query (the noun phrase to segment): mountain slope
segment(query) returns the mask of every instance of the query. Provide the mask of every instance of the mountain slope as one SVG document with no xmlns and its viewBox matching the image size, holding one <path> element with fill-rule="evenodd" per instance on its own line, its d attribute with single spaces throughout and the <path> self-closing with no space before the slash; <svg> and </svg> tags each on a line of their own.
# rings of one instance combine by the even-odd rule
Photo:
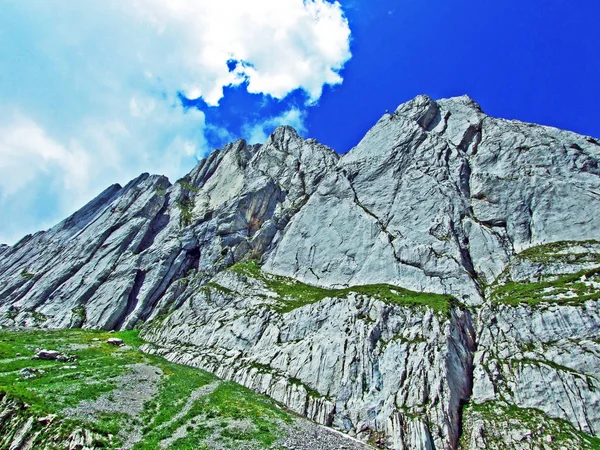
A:
<svg viewBox="0 0 600 450">
<path fill-rule="evenodd" d="M 210 449 L 212 445 L 258 449 L 293 447 L 299 450 L 313 450 L 316 441 L 324 449 L 369 450 L 368 446 L 299 417 L 271 400 L 230 382 L 224 382 L 203 371 L 166 362 L 160 358 L 140 353 L 137 348 L 143 343 L 135 330 L 112 334 L 108 332 L 70 329 L 56 331 L 0 332 L 0 448 L 16 450 L 85 450 L 115 448 L 142 450 L 177 449 Z M 53 360 L 34 357 L 39 347 L 59 352 L 63 358 Z M 124 345 L 118 346 L 108 343 L 108 339 L 121 339 Z"/>
<path fill-rule="evenodd" d="M 280 127 L 263 146 L 249 146 L 240 140 L 211 155 L 172 187 L 164 177 L 142 175 L 123 188 L 112 186 L 82 210 L 47 232 L 38 233 L 3 251 L 1 264 L 3 309 L 12 306 L 14 312 L 34 310 L 49 317 L 47 324 L 68 326 L 71 308 L 86 306 L 88 327 L 126 328 L 153 315 L 171 283 L 193 269 L 210 276 L 246 256 L 261 257 L 268 271 L 328 287 L 384 282 L 416 290 L 457 295 L 465 304 L 481 304 L 483 288 L 500 274 L 516 251 L 555 240 L 599 239 L 600 204 L 598 155 L 600 144 L 593 139 L 550 128 L 490 118 L 468 97 L 435 102 L 426 97 L 420 97 L 383 116 L 357 147 L 342 157 L 312 140 L 301 139 L 292 128 Z"/>
<path fill-rule="evenodd" d="M 555 278 L 600 266 L 593 242 L 600 239 L 600 141 L 553 128 L 490 118 L 468 96 L 436 101 L 422 95 L 382 117 L 355 148 L 343 156 L 311 139 L 305 140 L 289 127 L 278 128 L 262 146 L 237 141 L 213 153 L 173 186 L 165 177 L 142 175 L 124 187 L 113 186 L 63 223 L 0 250 L 0 325 L 126 329 L 146 323 L 141 334 L 152 343 L 144 348 L 173 360 L 198 366 L 271 396 L 312 419 L 356 435 L 386 442 L 389 448 L 477 448 L 503 432 L 481 405 L 498 405 L 495 410 L 534 409 L 549 420 L 565 421 L 577 433 L 600 434 L 600 399 L 596 396 L 599 325 L 596 294 L 562 285 L 556 296 L 544 296 Z M 539 258 L 548 243 L 564 241 L 560 256 Z M 530 297 L 510 294 L 516 282 Z M 582 300 L 564 303 L 564 295 Z M 548 435 L 540 431 L 537 446 Z M 542 392 L 551 385 L 552 396 Z M 576 255 L 562 262 L 561 255 Z"/>
</svg>

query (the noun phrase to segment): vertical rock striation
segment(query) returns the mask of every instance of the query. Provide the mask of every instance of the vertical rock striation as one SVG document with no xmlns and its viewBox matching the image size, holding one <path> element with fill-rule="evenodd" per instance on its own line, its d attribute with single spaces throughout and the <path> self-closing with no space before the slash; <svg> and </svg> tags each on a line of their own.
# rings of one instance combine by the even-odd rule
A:
<svg viewBox="0 0 600 450">
<path fill-rule="evenodd" d="M 420 298 L 420 304 L 411 304 L 394 294 L 394 287 L 389 287 L 392 295 L 386 296 L 381 293 L 384 288 L 361 288 L 337 291 L 312 288 L 290 279 L 240 270 L 238 265 L 218 275 L 200 289 L 196 280 L 189 280 L 184 296 L 186 300 L 177 310 L 144 329 L 142 337 L 154 343 L 145 347 L 146 351 L 157 353 L 174 361 L 199 367 L 268 395 L 314 421 L 340 429 L 366 439 L 378 437 L 393 448 L 455 448 L 459 438 L 461 406 L 468 399 L 471 389 L 473 330 L 468 311 L 450 304 L 447 297 L 431 295 Z M 310 292 L 301 304 L 293 299 L 286 292 Z"/>
<path fill-rule="evenodd" d="M 508 444 L 517 449 L 544 448 L 553 442 L 552 448 L 597 448 L 600 440 L 593 442 L 584 434 L 600 436 L 600 242 L 559 242 L 529 249 L 517 256 L 502 277 L 489 288 L 488 296 L 490 301 L 478 311 L 477 324 L 478 343 L 475 358 L 472 404 L 467 411 L 467 435 L 474 448 L 503 448 Z M 510 435 L 498 426 L 502 416 L 513 423 Z"/>
</svg>

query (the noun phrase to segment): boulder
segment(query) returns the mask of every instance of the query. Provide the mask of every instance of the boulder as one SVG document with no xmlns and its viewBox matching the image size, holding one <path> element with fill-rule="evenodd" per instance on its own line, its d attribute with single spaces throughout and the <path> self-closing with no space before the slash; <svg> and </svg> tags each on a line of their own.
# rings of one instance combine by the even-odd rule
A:
<svg viewBox="0 0 600 450">
<path fill-rule="evenodd" d="M 41 350 L 35 355 L 39 358 L 37 359 L 48 360 L 57 360 L 61 355 L 61 353 L 57 351 L 53 350 Z"/>
<path fill-rule="evenodd" d="M 122 339 L 118 338 L 110 338 L 105 341 L 109 344 L 117 346 L 121 346 L 124 345 L 124 341 Z"/>
<path fill-rule="evenodd" d="M 44 373 L 44 371 L 40 369 L 26 367 L 19 371 L 19 374 L 22 378 L 27 379 L 31 379 L 35 378 Z"/>
</svg>

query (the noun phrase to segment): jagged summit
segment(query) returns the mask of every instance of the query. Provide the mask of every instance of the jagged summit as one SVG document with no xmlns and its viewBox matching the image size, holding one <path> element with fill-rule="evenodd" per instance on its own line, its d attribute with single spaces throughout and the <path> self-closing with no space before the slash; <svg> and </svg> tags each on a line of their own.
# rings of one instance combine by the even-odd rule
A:
<svg viewBox="0 0 600 450">
<path fill-rule="evenodd" d="M 355 148 L 343 156 L 286 126 L 277 128 L 261 146 L 238 140 L 208 155 L 189 174 L 172 184 L 164 176 L 143 174 L 123 187 L 114 184 L 86 206 L 50 230 L 26 237 L 12 247 L 0 246 L 0 325 L 126 329 L 152 322 L 145 335 L 156 345 L 151 349 L 183 362 L 197 365 L 271 395 L 302 414 L 361 437 L 380 432 L 392 448 L 455 449 L 461 434 L 461 406 L 470 398 L 535 409 L 577 427 L 578 432 L 598 434 L 600 386 L 590 370 L 559 355 L 561 346 L 572 350 L 573 343 L 556 344 L 542 335 L 566 339 L 580 325 L 577 336 L 593 349 L 580 352 L 588 367 L 599 367 L 597 304 L 553 307 L 545 317 L 532 309 L 498 308 L 490 296 L 494 286 L 525 273 L 533 277 L 553 273 L 567 276 L 564 264 L 548 267 L 538 260 L 521 261 L 523 250 L 534 255 L 547 243 L 585 241 L 585 256 L 574 258 L 578 270 L 590 270 L 597 259 L 590 243 L 600 239 L 600 143 L 594 139 L 553 128 L 491 118 L 468 96 L 435 101 L 421 95 L 380 118 Z M 497 362 L 512 356 L 548 361 L 540 371 L 576 384 L 580 394 L 570 408 L 534 399 L 539 365 L 511 370 Z M 473 449 L 482 442 L 481 429 L 499 432 L 489 417 L 474 406 L 469 412 Z M 544 354 L 518 353 L 538 338 L 554 351 Z M 530 328 L 507 332 L 511 322 L 522 315 L 536 321 Z M 587 388 L 560 365 L 592 380 Z M 569 395 L 556 391 L 551 402 L 563 402 Z M 492 356 L 475 349 L 478 344 L 493 352 Z M 243 266 L 255 260 L 259 266 Z"/>
<path fill-rule="evenodd" d="M 492 281 L 508 263 L 514 251 L 553 240 L 598 237 L 597 209 L 598 145 L 588 138 L 559 130 L 490 118 L 467 96 L 436 101 L 420 95 L 381 118 L 354 149 L 342 156 L 313 140 L 304 140 L 291 126 L 278 127 L 263 145 L 249 145 L 243 140 L 232 142 L 201 161 L 191 172 L 173 185 L 163 176 L 143 174 L 123 187 L 112 185 L 89 204 L 53 228 L 2 250 L 3 306 L 27 309 L 30 300 L 44 311 L 52 311 L 57 300 L 68 296 L 68 305 L 61 301 L 61 309 L 98 301 L 98 317 L 90 311 L 88 325 L 112 328 L 121 321 L 129 326 L 151 316 L 172 282 L 193 268 L 208 276 L 247 256 L 260 257 L 267 270 L 322 286 L 345 286 L 384 281 L 411 289 L 453 294 L 470 304 L 481 303 L 481 287 Z M 23 268 L 37 275 L 30 279 L 15 277 Z M 65 327 L 69 319 L 63 316 L 49 321 Z M 96 280 L 91 288 L 85 282 L 90 276 Z M 590 214 L 579 214 L 584 203 Z M 122 272 L 119 278 L 108 268 Z"/>
</svg>

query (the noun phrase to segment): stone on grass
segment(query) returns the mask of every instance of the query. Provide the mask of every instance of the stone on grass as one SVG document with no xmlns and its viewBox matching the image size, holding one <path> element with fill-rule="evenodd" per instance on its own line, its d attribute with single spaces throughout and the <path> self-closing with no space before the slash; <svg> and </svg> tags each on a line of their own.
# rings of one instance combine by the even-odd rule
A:
<svg viewBox="0 0 600 450">
<path fill-rule="evenodd" d="M 19 374 L 22 378 L 27 379 L 31 379 L 35 378 L 44 373 L 44 371 L 40 369 L 26 367 L 19 371 Z"/>
<path fill-rule="evenodd" d="M 40 350 L 37 354 L 36 356 L 40 359 L 47 360 L 57 360 L 61 354 L 60 352 L 53 350 Z"/>
</svg>

